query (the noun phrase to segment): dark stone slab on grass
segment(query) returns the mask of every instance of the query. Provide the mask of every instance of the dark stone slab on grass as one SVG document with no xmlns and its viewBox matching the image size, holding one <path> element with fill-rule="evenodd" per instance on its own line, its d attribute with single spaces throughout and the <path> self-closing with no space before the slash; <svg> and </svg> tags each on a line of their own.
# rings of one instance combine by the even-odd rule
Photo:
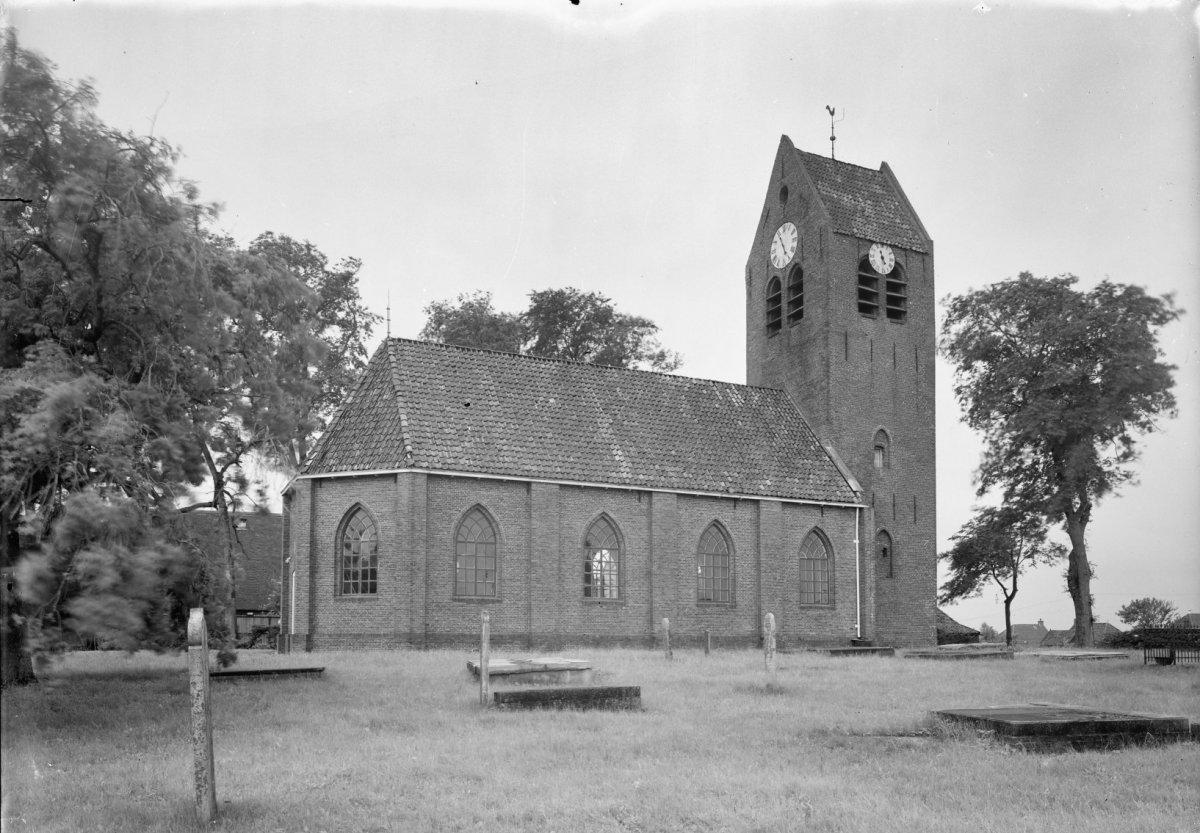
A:
<svg viewBox="0 0 1200 833">
<path fill-rule="evenodd" d="M 501 690 L 493 693 L 493 704 L 498 709 L 534 709 L 635 710 L 641 708 L 640 686 L 572 686 L 545 688 Z"/>
<path fill-rule="evenodd" d="M 967 724 L 993 733 L 996 738 L 1007 744 L 1030 750 L 1052 751 L 1066 748 L 1079 749 L 1099 749 L 1118 748 L 1133 744 L 1171 742 L 1191 739 L 1193 731 L 1188 718 L 1149 714 L 1117 712 L 1086 707 L 1041 703 L 984 708 L 940 710 L 934 714 L 951 721 Z"/>
<path fill-rule="evenodd" d="M 317 677 L 323 674 L 325 667 L 299 667 L 295 668 L 243 669 L 227 669 L 210 671 L 210 679 L 253 679 L 272 678 L 292 676 Z"/>
<path fill-rule="evenodd" d="M 895 650 L 893 647 L 883 646 L 853 646 L 849 647 L 837 647 L 822 649 L 815 649 L 820 652 L 833 656 L 845 657 L 854 656 L 895 656 Z"/>
</svg>

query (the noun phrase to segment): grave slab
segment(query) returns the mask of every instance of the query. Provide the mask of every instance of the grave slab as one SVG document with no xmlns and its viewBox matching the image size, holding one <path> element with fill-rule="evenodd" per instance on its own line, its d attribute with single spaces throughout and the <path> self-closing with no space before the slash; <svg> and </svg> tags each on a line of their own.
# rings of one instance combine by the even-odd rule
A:
<svg viewBox="0 0 1200 833">
<path fill-rule="evenodd" d="M 851 646 L 849 647 L 837 647 L 822 649 L 816 649 L 817 652 L 824 653 L 833 656 L 845 657 L 860 656 L 895 656 L 895 648 L 886 646 Z"/>
<path fill-rule="evenodd" d="M 1101 749 L 1118 748 L 1132 744 L 1181 741 L 1192 738 L 1190 720 L 1185 717 L 1123 712 L 1079 706 L 1045 703 L 1033 703 L 1020 705 L 934 711 L 936 716 L 952 721 L 967 724 L 994 733 L 996 739 L 1013 746 L 1034 751 L 1055 751 L 1065 749 Z"/>
<path fill-rule="evenodd" d="M 1013 650 L 1006 646 L 955 645 L 926 649 L 909 649 L 904 652 L 904 657 L 908 658 L 940 660 L 1013 659 Z"/>
<path fill-rule="evenodd" d="M 517 684 L 551 684 L 574 683 L 586 684 L 592 682 L 594 673 L 589 660 L 552 656 L 541 656 L 529 658 L 492 658 L 488 662 L 489 679 L 498 682 Z M 478 679 L 480 673 L 478 660 L 467 660 L 467 667 L 474 678 Z"/>
<path fill-rule="evenodd" d="M 226 669 L 211 671 L 209 676 L 213 679 L 253 679 L 272 678 L 292 676 L 315 677 L 322 675 L 325 669 L 324 667 L 296 667 L 294 668 L 238 669 Z"/>
<path fill-rule="evenodd" d="M 641 708 L 640 686 L 572 686 L 562 687 L 499 690 L 493 693 L 493 704 L 496 709 L 509 710 L 526 709 L 637 710 Z"/>
</svg>

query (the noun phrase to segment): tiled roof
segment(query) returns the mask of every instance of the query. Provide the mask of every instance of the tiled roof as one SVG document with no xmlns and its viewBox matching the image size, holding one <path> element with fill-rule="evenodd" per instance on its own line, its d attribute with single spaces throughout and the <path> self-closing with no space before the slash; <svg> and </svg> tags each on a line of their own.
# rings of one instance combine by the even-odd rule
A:
<svg viewBox="0 0 1200 833">
<path fill-rule="evenodd" d="M 939 608 L 936 608 L 936 629 L 938 633 L 955 634 L 974 634 L 978 635 L 979 631 L 964 625 L 955 620 Z"/>
<path fill-rule="evenodd" d="M 237 538 L 242 550 L 235 550 L 235 562 L 238 568 L 235 579 L 236 603 L 237 610 L 264 610 L 269 608 L 275 599 L 282 543 L 282 515 L 273 513 L 236 513 L 236 519 L 244 522 L 244 527 L 237 530 Z M 225 531 L 221 515 L 213 510 L 200 510 L 180 515 L 179 536 L 201 549 L 212 563 L 221 564 L 225 562 Z"/>
<path fill-rule="evenodd" d="M 815 185 L 831 217 L 834 230 L 875 242 L 887 243 L 915 251 L 928 252 L 928 244 L 917 220 L 903 199 L 883 172 L 797 150 L 797 154 Z"/>
<path fill-rule="evenodd" d="M 854 492 L 793 404 L 782 391 L 651 372 L 622 369 L 402 339 L 389 339 L 375 352 L 361 382 L 315 447 L 306 475 L 411 468 L 639 488 L 737 494 L 858 504 Z"/>
</svg>

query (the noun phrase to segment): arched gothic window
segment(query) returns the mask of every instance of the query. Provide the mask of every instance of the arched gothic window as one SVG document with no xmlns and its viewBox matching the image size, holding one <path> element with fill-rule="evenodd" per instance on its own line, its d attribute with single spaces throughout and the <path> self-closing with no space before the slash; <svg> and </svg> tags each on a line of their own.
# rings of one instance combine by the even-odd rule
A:
<svg viewBox="0 0 1200 833">
<path fill-rule="evenodd" d="M 799 264 L 795 264 L 789 274 L 787 289 L 787 321 L 789 325 L 793 325 L 802 319 L 804 314 L 804 293 L 803 272 Z"/>
<path fill-rule="evenodd" d="M 885 295 L 886 315 L 889 320 L 899 322 L 906 322 L 907 312 L 907 284 L 903 269 L 897 262 L 885 278 Z"/>
<path fill-rule="evenodd" d="M 615 525 L 605 516 L 600 516 L 589 526 L 585 537 L 583 559 L 583 594 L 585 598 L 615 600 L 621 597 L 620 578 L 620 541 Z"/>
<path fill-rule="evenodd" d="M 497 535 L 491 520 L 481 507 L 476 506 L 467 512 L 459 524 L 455 540 L 456 554 L 455 597 L 497 597 Z"/>
<path fill-rule="evenodd" d="M 833 557 L 832 548 L 823 532 L 818 529 L 812 529 L 805 538 L 800 549 L 800 605 L 833 605 L 832 563 Z"/>
<path fill-rule="evenodd" d="M 880 429 L 875 433 L 873 445 L 873 462 L 876 469 L 890 468 L 891 464 L 890 441 L 890 437 L 884 429 Z"/>
<path fill-rule="evenodd" d="M 766 330 L 769 335 L 779 332 L 782 327 L 782 297 L 781 284 L 778 277 L 772 277 L 767 286 L 766 303 Z"/>
<path fill-rule="evenodd" d="M 698 602 L 723 603 L 733 603 L 732 551 L 730 543 L 718 522 L 715 521 L 708 526 L 700 537 L 697 554 Z"/>
<path fill-rule="evenodd" d="M 362 506 L 355 506 L 347 514 L 341 524 L 336 538 L 337 566 L 337 592 L 342 595 L 353 595 L 376 594 L 378 590 L 377 574 L 378 570 L 378 535 L 374 522 Z"/>
<path fill-rule="evenodd" d="M 876 554 L 879 560 L 879 572 L 881 576 L 890 578 L 894 576 L 894 551 L 892 538 L 886 530 L 878 530 L 875 540 Z"/>
</svg>

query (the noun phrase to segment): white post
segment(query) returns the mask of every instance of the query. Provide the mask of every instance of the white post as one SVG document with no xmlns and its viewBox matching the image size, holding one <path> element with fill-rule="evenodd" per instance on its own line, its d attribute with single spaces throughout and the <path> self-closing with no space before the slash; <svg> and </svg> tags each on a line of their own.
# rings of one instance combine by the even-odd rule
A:
<svg viewBox="0 0 1200 833">
<path fill-rule="evenodd" d="M 490 650 L 490 613 L 485 609 L 481 614 L 481 635 L 479 668 L 480 678 L 480 704 L 485 708 L 489 706 L 490 698 L 490 674 L 489 670 Z"/>
<path fill-rule="evenodd" d="M 193 608 L 190 613 L 188 625 L 188 647 L 189 687 L 191 702 L 191 726 L 196 810 L 199 821 L 206 825 L 213 821 L 216 815 L 215 783 L 213 757 L 211 707 L 209 697 L 209 656 L 206 623 L 203 608 Z"/>
<path fill-rule="evenodd" d="M 764 662 L 772 683 L 776 682 L 776 648 L 775 621 L 773 613 L 767 612 L 764 618 Z"/>
</svg>

